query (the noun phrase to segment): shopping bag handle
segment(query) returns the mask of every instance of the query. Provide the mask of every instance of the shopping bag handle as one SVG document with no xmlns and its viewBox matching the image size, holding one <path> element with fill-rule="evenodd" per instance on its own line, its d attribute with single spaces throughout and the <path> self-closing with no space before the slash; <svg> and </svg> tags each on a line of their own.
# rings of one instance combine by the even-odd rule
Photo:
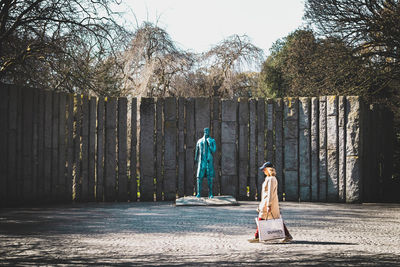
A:
<svg viewBox="0 0 400 267">
<path fill-rule="evenodd" d="M 266 220 L 268 220 L 268 215 L 270 212 L 272 217 L 275 221 L 274 215 L 273 217 L 272 211 L 268 212 L 267 211 L 267 215 Z"/>
</svg>

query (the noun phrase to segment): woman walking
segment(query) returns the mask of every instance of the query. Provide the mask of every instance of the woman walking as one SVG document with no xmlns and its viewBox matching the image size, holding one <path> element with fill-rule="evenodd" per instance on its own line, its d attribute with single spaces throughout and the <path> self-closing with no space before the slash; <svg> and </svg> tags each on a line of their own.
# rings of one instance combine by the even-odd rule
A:
<svg viewBox="0 0 400 267">
<path fill-rule="evenodd" d="M 259 213 L 258 220 L 265 220 L 275 218 L 280 218 L 281 214 L 280 213 L 278 196 L 277 191 L 278 187 L 278 183 L 276 177 L 276 171 L 273 167 L 272 162 L 266 162 L 259 168 L 266 176 L 264 181 L 262 187 L 261 201 L 257 210 Z M 282 242 L 288 242 L 293 239 L 288 230 L 285 224 L 283 223 L 285 234 L 285 238 L 280 241 Z M 259 232 L 257 227 L 254 239 L 248 240 L 251 242 L 259 242 Z"/>
</svg>

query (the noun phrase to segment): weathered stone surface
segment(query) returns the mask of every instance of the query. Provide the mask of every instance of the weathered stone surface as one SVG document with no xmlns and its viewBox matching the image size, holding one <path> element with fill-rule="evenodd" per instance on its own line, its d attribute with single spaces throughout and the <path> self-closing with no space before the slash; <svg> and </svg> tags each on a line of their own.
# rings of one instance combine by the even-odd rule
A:
<svg viewBox="0 0 400 267">
<path fill-rule="evenodd" d="M 155 116 L 156 132 L 155 141 L 156 145 L 155 149 L 156 157 L 156 163 L 155 161 L 156 168 L 155 173 L 156 171 L 156 200 L 158 201 L 163 199 L 163 185 L 164 175 L 163 162 L 164 140 L 163 136 L 164 130 L 163 112 L 164 108 L 164 98 L 157 98 L 155 105 L 156 107 Z"/>
<path fill-rule="evenodd" d="M 177 171 L 177 118 L 177 103 L 175 98 L 169 97 L 165 98 L 164 105 L 164 178 L 163 183 L 164 199 L 169 200 L 174 200 L 176 195 Z"/>
<path fill-rule="evenodd" d="M 236 175 L 237 173 L 237 166 L 236 162 L 237 158 L 235 157 L 237 156 L 236 149 L 236 145 L 234 144 L 230 144 L 224 143 L 222 144 L 221 163 L 221 169 L 222 175 Z M 224 184 L 220 185 L 224 187 Z"/>
<path fill-rule="evenodd" d="M 257 105 L 257 165 L 258 167 L 262 165 L 265 161 L 265 151 L 265 126 L 266 128 L 265 121 L 265 100 L 263 99 L 258 99 L 256 103 Z M 257 199 L 260 200 L 261 194 L 261 187 L 264 180 L 264 174 L 257 169 L 257 179 L 256 183 L 258 192 L 257 195 Z"/>
<path fill-rule="evenodd" d="M 238 188 L 238 179 L 237 156 L 237 149 L 236 145 L 237 135 L 237 100 L 222 100 L 221 105 L 222 112 L 221 133 L 221 194 L 227 194 L 232 195 L 236 197 Z"/>
<path fill-rule="evenodd" d="M 284 123 L 284 138 L 287 139 L 297 139 L 299 134 L 298 131 L 299 131 L 298 126 L 298 121 L 296 120 L 285 120 Z"/>
<path fill-rule="evenodd" d="M 309 98 L 300 98 L 299 101 L 299 187 L 300 199 L 303 201 L 310 201 L 311 196 L 310 192 L 311 190 L 311 152 L 310 150 L 311 146 L 310 117 L 311 113 L 310 104 Z"/>
<path fill-rule="evenodd" d="M 274 103 L 272 99 L 268 99 L 267 103 L 266 114 L 266 151 L 266 160 L 268 161 L 275 162 L 275 157 L 274 144 L 275 146 L 274 137 Z"/>
<path fill-rule="evenodd" d="M 318 201 L 326 201 L 327 187 L 326 182 L 327 184 L 327 149 L 326 151 L 327 145 L 327 135 L 326 114 L 327 110 L 326 109 L 326 98 L 327 97 L 323 96 L 319 98 L 319 154 L 319 177 L 318 182 L 319 188 Z"/>
<path fill-rule="evenodd" d="M 229 121 L 233 122 L 237 120 L 237 116 L 236 112 L 237 106 L 237 101 L 235 100 L 223 100 L 221 101 L 222 107 L 222 121 Z"/>
<path fill-rule="evenodd" d="M 285 139 L 285 140 L 284 152 L 285 170 L 298 170 L 298 140 L 296 139 Z"/>
<path fill-rule="evenodd" d="M 241 200 L 247 199 L 247 182 L 249 175 L 249 131 L 249 103 L 247 98 L 241 98 L 239 104 L 239 126 L 238 147 L 239 161 L 238 176 L 239 182 L 238 187 L 239 185 L 238 192 L 238 199 Z"/>
<path fill-rule="evenodd" d="M 143 201 L 153 201 L 154 197 L 154 185 L 153 181 L 155 174 L 155 162 L 154 133 L 155 111 L 154 102 L 154 98 L 142 98 L 140 106 L 140 169 L 140 199 Z"/>
<path fill-rule="evenodd" d="M 178 137 L 177 145 L 178 159 L 178 181 L 177 192 L 180 197 L 184 196 L 184 187 L 185 165 L 185 145 L 184 124 L 185 120 L 184 119 L 184 98 L 180 97 L 178 100 Z"/>
<path fill-rule="evenodd" d="M 346 202 L 358 202 L 362 200 L 361 191 L 362 193 L 361 180 L 361 158 L 362 160 L 361 150 L 360 121 L 360 101 L 359 97 L 347 96 L 346 115 L 346 182 Z"/>
<path fill-rule="evenodd" d="M 328 96 L 326 97 L 327 105 L 327 116 L 337 116 L 338 114 L 338 97 L 336 96 Z"/>
<path fill-rule="evenodd" d="M 210 99 L 205 97 L 198 97 L 200 98 L 195 98 L 195 117 L 196 135 L 195 137 L 196 141 L 204 135 L 204 128 L 208 127 L 208 129 L 211 125 L 210 124 Z"/>
<path fill-rule="evenodd" d="M 338 200 L 338 155 L 336 150 L 328 150 L 327 153 L 327 201 L 330 202 L 337 202 Z"/>
<path fill-rule="evenodd" d="M 306 97 L 303 97 L 299 98 L 299 129 L 306 129 L 310 128 L 311 110 L 310 98 Z"/>
<path fill-rule="evenodd" d="M 256 199 L 255 198 L 257 189 L 256 188 L 257 166 L 257 159 L 256 148 L 257 140 L 256 117 L 256 103 L 255 99 L 250 99 L 249 104 L 249 192 L 249 198 L 252 200 Z"/>
<path fill-rule="evenodd" d="M 280 199 L 282 198 L 283 190 L 283 177 L 284 179 L 283 170 L 283 103 L 282 99 L 276 99 L 275 102 L 275 124 L 274 122 L 275 130 L 275 164 L 277 173 L 278 185 L 278 195 Z"/>
<path fill-rule="evenodd" d="M 335 116 L 328 116 L 326 121 L 327 123 L 327 149 L 330 150 L 336 150 L 338 147 L 338 134 L 337 117 Z"/>
<path fill-rule="evenodd" d="M 346 141 L 345 109 L 346 105 L 346 98 L 340 95 L 338 103 L 338 192 L 339 196 L 338 197 L 340 202 L 345 202 L 345 182 L 346 154 L 346 147 L 345 149 Z"/>
<path fill-rule="evenodd" d="M 346 201 L 347 203 L 351 203 L 360 202 L 362 199 L 362 194 L 361 196 L 362 191 L 361 176 L 361 161 L 359 157 L 357 156 L 348 155 L 346 158 Z"/>
<path fill-rule="evenodd" d="M 236 122 L 232 121 L 222 121 L 221 126 L 221 139 L 222 143 L 235 143 L 237 138 L 236 134 L 237 128 Z"/>
<path fill-rule="evenodd" d="M 293 120 L 297 121 L 298 119 L 298 100 L 297 98 L 287 97 L 289 98 L 284 98 L 284 119 L 287 120 Z"/>
<path fill-rule="evenodd" d="M 327 99 L 327 162 L 327 201 L 332 202 L 338 202 L 338 107 L 338 98 L 335 96 L 328 96 Z"/>
<path fill-rule="evenodd" d="M 185 196 L 192 196 L 194 192 L 196 166 L 194 162 L 195 144 L 196 140 L 195 139 L 195 114 L 194 116 L 195 101 L 192 97 L 185 100 L 186 119 L 185 123 L 186 131 L 186 135 L 185 139 L 186 145 L 185 162 L 186 160 L 185 173 Z"/>
<path fill-rule="evenodd" d="M 359 155 L 360 149 L 361 148 L 360 143 L 360 105 L 358 97 L 347 97 L 346 116 L 346 122 L 347 120 L 346 127 L 346 156 L 353 155 Z"/>
<path fill-rule="evenodd" d="M 116 154 L 116 133 L 117 111 L 117 102 L 116 98 L 108 98 L 106 103 L 105 116 L 105 153 L 104 163 L 105 169 L 105 180 L 104 195 L 105 201 L 115 201 L 116 192 L 115 190 L 116 176 L 117 159 Z"/>
<path fill-rule="evenodd" d="M 298 174 L 299 174 L 297 170 L 287 170 L 286 168 L 284 172 L 285 176 L 285 183 L 284 187 L 285 197 L 287 201 L 298 201 L 299 199 L 298 190 L 299 186 L 298 179 Z"/>
<path fill-rule="evenodd" d="M 221 171 L 220 173 L 221 167 L 221 118 L 221 99 L 217 97 L 213 97 L 212 100 L 212 120 L 211 135 L 214 139 L 217 146 L 217 150 L 214 154 L 214 171 L 215 173 L 213 189 L 215 195 L 219 194 L 221 190 Z"/>
<path fill-rule="evenodd" d="M 299 130 L 298 125 L 298 100 L 295 98 L 285 98 L 284 101 L 283 124 L 284 132 L 284 188 L 286 195 L 286 200 L 298 200 L 299 196 L 298 193 L 299 181 L 298 163 L 299 157 L 298 144 L 299 146 L 298 133 Z"/>
</svg>

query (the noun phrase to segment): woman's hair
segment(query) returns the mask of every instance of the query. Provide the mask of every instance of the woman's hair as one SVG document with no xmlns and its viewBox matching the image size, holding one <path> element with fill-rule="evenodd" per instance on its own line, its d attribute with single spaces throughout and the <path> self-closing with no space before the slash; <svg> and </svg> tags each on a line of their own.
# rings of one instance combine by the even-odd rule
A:
<svg viewBox="0 0 400 267">
<path fill-rule="evenodd" d="M 275 169 L 271 167 L 267 167 L 266 169 L 266 173 L 268 173 L 265 175 L 270 176 L 276 176 L 276 171 Z"/>
</svg>

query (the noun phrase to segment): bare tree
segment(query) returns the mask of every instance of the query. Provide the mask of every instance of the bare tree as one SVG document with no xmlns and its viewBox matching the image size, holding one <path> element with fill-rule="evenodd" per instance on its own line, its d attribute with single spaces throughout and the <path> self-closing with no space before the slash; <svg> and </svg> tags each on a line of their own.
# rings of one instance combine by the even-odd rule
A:
<svg viewBox="0 0 400 267">
<path fill-rule="evenodd" d="M 324 1 L 314 0 L 307 0 L 305 3 L 305 17 L 316 29 L 321 35 L 328 36 L 339 37 L 355 50 L 353 54 L 366 59 L 377 68 L 390 77 L 399 79 L 400 71 L 400 12 L 400 4 L 398 0 L 328 0 Z"/>
<path fill-rule="evenodd" d="M 238 79 L 241 77 L 247 79 L 248 77 L 239 74 L 243 73 L 246 69 L 257 68 L 261 65 L 263 58 L 263 53 L 261 49 L 252 44 L 247 36 L 234 35 L 225 39 L 203 55 L 204 64 L 201 70 L 205 72 L 211 80 L 212 87 L 215 89 L 214 95 L 218 95 L 226 97 L 230 97 L 235 95 L 236 88 L 235 87 L 238 83 Z"/>
<path fill-rule="evenodd" d="M 184 92 L 181 92 L 182 88 L 176 86 L 174 82 L 178 76 L 186 75 L 189 71 L 194 61 L 193 55 L 178 48 L 165 30 L 149 22 L 145 22 L 142 26 L 137 29 L 133 36 L 130 48 L 123 54 L 122 59 L 124 66 L 125 74 L 124 83 L 124 87 L 134 95 L 151 97 L 158 96 L 171 96 L 184 95 Z"/>
<path fill-rule="evenodd" d="M 0 78 L 2 82 L 30 85 L 57 90 L 67 90 L 73 92 L 88 92 L 96 87 L 94 82 L 95 66 L 115 55 L 120 48 L 129 33 L 115 22 L 115 16 L 110 7 L 112 3 L 117 3 L 117 0 L 82 1 L 78 0 L 0 0 Z"/>
</svg>

